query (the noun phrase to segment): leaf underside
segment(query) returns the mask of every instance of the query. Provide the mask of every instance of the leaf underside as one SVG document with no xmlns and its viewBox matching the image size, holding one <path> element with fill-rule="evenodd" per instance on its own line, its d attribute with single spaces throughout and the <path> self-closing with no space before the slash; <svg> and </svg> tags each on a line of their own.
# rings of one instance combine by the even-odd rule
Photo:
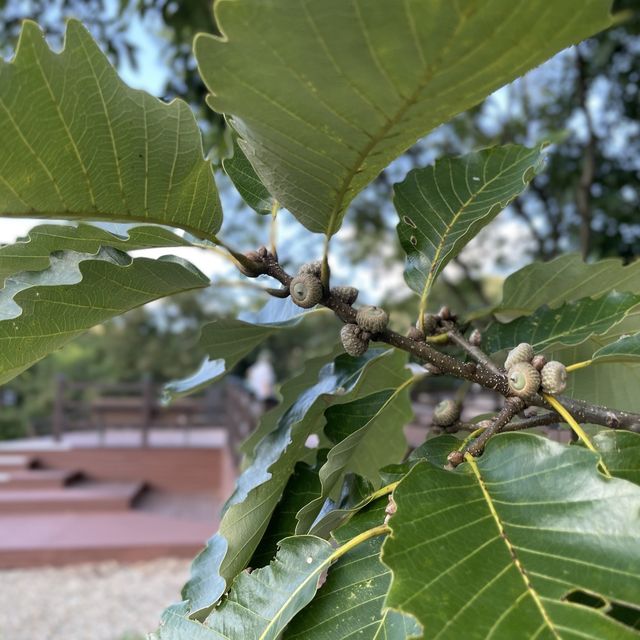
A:
<svg viewBox="0 0 640 640">
<path fill-rule="evenodd" d="M 324 425 L 323 412 L 331 405 L 342 404 L 386 388 L 390 379 L 402 374 L 405 359 L 403 355 L 392 351 L 371 350 L 360 359 L 340 355 L 332 365 L 324 367 L 314 384 L 294 400 L 278 420 L 273 431 L 266 433 L 253 452 L 252 463 L 240 476 L 234 493 L 226 504 L 218 535 L 227 540 L 228 549 L 218 571 L 227 584 L 245 568 L 258 546 L 297 462 L 304 458 L 308 451 L 305 444 L 310 434 L 320 432 Z M 222 596 L 222 591 L 212 591 L 208 594 L 210 607 Z M 193 565 L 195 569 L 207 563 L 207 553 L 203 552 Z"/>
<path fill-rule="evenodd" d="M 464 0 L 457 2 L 429 0 L 325 0 L 316 3 L 305 0 L 219 0 L 215 5 L 216 22 L 224 37 L 198 35 L 194 46 L 200 74 L 211 92 L 207 102 L 215 111 L 227 114 L 247 158 L 270 193 L 310 230 L 331 235 L 338 230 L 349 202 L 394 159 L 425 134 L 566 47 L 608 26 L 610 0 L 567 0 L 555 3 L 541 0 Z"/>
<path fill-rule="evenodd" d="M 50 254 L 60 251 L 74 251 L 78 253 L 97 253 L 101 247 L 110 247 L 126 251 L 148 248 L 190 246 L 188 242 L 166 229 L 155 226 L 136 226 L 125 229 L 123 233 L 116 233 L 88 224 L 81 223 L 77 225 L 46 224 L 37 226 L 31 229 L 27 237 L 13 244 L 0 247 L 0 286 L 8 276 L 24 271 L 39 271 L 47 269 L 50 265 Z"/>
<path fill-rule="evenodd" d="M 578 254 L 567 254 L 546 262 L 535 262 L 521 269 L 507 278 L 503 286 L 503 299 L 493 312 L 501 321 L 506 322 L 522 315 L 529 315 L 544 304 L 554 309 L 565 303 L 588 297 L 599 297 L 614 289 L 621 292 L 640 293 L 640 261 L 625 266 L 620 259 L 608 259 L 586 264 Z"/>
<path fill-rule="evenodd" d="M 74 252 L 59 252 L 50 257 L 50 268 L 41 271 L 20 273 L 9 277 L 0 293 L 0 384 L 5 383 L 48 354 L 62 346 L 88 329 L 128 310 L 168 295 L 206 286 L 210 281 L 192 266 L 177 258 L 167 257 L 156 260 L 144 258 L 131 259 L 127 254 L 113 248 L 102 248 L 95 254 L 82 254 Z"/>
</svg>

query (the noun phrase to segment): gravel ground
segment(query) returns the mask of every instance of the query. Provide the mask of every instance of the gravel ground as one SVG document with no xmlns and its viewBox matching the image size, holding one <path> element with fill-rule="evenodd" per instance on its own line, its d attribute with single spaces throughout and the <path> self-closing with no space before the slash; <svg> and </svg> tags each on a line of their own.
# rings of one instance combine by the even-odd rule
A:
<svg viewBox="0 0 640 640">
<path fill-rule="evenodd" d="M 179 599 L 179 591 L 188 576 L 190 560 L 163 559 L 155 561 L 125 565 L 112 562 L 79 565 L 68 567 L 0 571 L 0 639 L 5 640 L 143 640 L 146 633 L 155 629 L 162 611 L 167 605 Z"/>
</svg>

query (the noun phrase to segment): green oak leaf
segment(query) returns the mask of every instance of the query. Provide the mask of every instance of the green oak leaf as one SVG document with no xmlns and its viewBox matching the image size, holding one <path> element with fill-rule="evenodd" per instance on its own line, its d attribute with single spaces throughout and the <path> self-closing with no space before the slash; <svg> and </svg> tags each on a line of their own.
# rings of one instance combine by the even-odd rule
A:
<svg viewBox="0 0 640 640">
<path fill-rule="evenodd" d="M 565 394 L 591 403 L 627 411 L 640 412 L 640 395 L 637 391 L 640 387 L 640 363 L 607 361 L 603 360 L 595 366 L 591 366 L 574 371 L 568 377 Z M 573 347 L 558 346 L 546 355 L 567 364 L 582 362 L 591 359 L 594 353 L 612 343 L 625 334 L 640 331 L 640 313 L 632 313 L 603 336 L 593 336 L 583 343 Z"/>
<path fill-rule="evenodd" d="M 79 22 L 72 20 L 68 23 L 63 51 L 57 55 L 49 49 L 43 34 L 34 22 L 25 21 L 14 58 L 11 62 L 0 61 L 0 148 L 4 149 L 0 167 L 0 216 L 75 218 L 148 222 L 183 228 L 200 237 L 211 237 L 221 224 L 221 209 L 210 163 L 203 158 L 201 134 L 188 104 L 177 99 L 166 105 L 142 91 L 132 90 L 124 84 L 88 32 Z"/>
<path fill-rule="evenodd" d="M 594 363 L 608 362 L 609 363 L 614 362 L 619 363 L 623 362 L 640 363 L 640 333 L 633 335 L 625 335 L 597 350 L 593 355 L 591 359 Z"/>
<path fill-rule="evenodd" d="M 521 193 L 541 167 L 541 146 L 531 149 L 517 145 L 499 146 L 454 158 L 448 157 L 437 160 L 433 166 L 412 170 L 402 182 L 394 186 L 394 202 L 400 218 L 397 229 L 401 244 L 407 256 L 405 278 L 409 286 L 420 295 L 424 303 L 436 279 L 444 268 L 482 228 L 488 224 L 516 197 Z"/>
<path fill-rule="evenodd" d="M 0 297 L 0 384 L 7 382 L 36 362 L 90 328 L 124 312 L 162 297 L 209 285 L 209 280 L 193 266 L 177 258 L 169 256 L 155 260 L 144 258 L 131 259 L 127 254 L 112 248 L 100 248 L 97 253 L 57 252 L 51 255 L 49 268 L 39 271 L 18 273 L 6 279 Z"/>
<path fill-rule="evenodd" d="M 227 373 L 244 357 L 275 332 L 291 327 L 298 323 L 305 314 L 310 313 L 297 306 L 288 298 L 284 300 L 271 298 L 259 312 L 241 314 L 240 318 L 221 318 L 207 324 L 202 328 L 199 343 L 200 349 L 206 353 L 207 357 L 197 372 L 185 378 L 169 382 L 164 389 L 165 399 L 170 400 L 193 393 L 216 381 Z"/>
<path fill-rule="evenodd" d="M 387 485 L 402 479 L 414 465 L 422 459 L 426 459 L 439 466 L 444 466 L 447 462 L 447 455 L 460 446 L 460 440 L 451 435 L 441 435 L 428 440 L 412 452 L 406 462 L 388 465 L 380 470 L 380 475 Z M 314 523 L 309 533 L 323 537 L 327 536 L 354 516 L 375 499 L 375 494 L 371 493 L 360 500 L 356 500 L 354 504 L 324 510 Z"/>
<path fill-rule="evenodd" d="M 640 434 L 622 430 L 607 430 L 602 430 L 592 437 L 592 441 L 612 475 L 640 484 Z"/>
<path fill-rule="evenodd" d="M 493 311 L 501 321 L 506 322 L 523 315 L 529 315 L 544 304 L 554 309 L 565 303 L 588 297 L 599 297 L 614 289 L 621 292 L 640 293 L 640 261 L 625 266 L 620 259 L 608 259 L 586 264 L 578 254 L 567 254 L 546 262 L 534 262 L 511 275 L 504 281 L 502 301 Z"/>
<path fill-rule="evenodd" d="M 319 495 L 321 490 L 321 485 L 318 472 L 319 468 L 326 459 L 325 449 L 322 458 L 314 467 L 304 462 L 298 462 L 286 486 L 282 497 L 273 513 L 268 526 L 250 562 L 250 566 L 259 567 L 267 565 L 275 555 L 279 540 L 295 535 L 297 522 L 296 516 L 299 510 Z"/>
<path fill-rule="evenodd" d="M 74 251 L 80 253 L 97 253 L 100 247 L 111 247 L 125 251 L 149 248 L 164 247 L 190 246 L 190 243 L 168 230 L 157 226 L 133 226 L 120 233 L 112 232 L 93 225 L 81 223 L 77 225 L 45 224 L 32 228 L 26 238 L 20 239 L 13 244 L 0 247 L 0 285 L 8 276 L 24 271 L 40 271 L 50 267 L 50 254 L 59 251 Z"/>
<path fill-rule="evenodd" d="M 636 632 L 606 615 L 606 609 L 591 608 L 566 599 L 573 592 L 585 592 L 605 601 L 636 607 L 640 606 L 640 546 L 636 543 L 640 522 L 640 487 L 624 480 L 606 478 L 597 471 L 598 456 L 580 447 L 568 447 L 528 433 L 504 434 L 491 439 L 482 457 L 451 472 L 424 462 L 416 465 L 393 493 L 398 508 L 390 523 L 392 532 L 383 545 L 382 560 L 394 573 L 386 605 L 414 615 L 429 633 L 426 637 L 444 640 L 461 637 L 461 629 L 473 631 L 468 635 L 474 639 L 552 638 L 582 637 L 628 639 L 639 637 Z"/>
<path fill-rule="evenodd" d="M 326 462 L 322 467 L 319 474 L 322 486 L 322 492 L 302 508 L 298 515 L 299 524 L 295 532 L 302 533 L 310 531 L 327 498 L 337 499 L 346 473 L 354 473 L 369 480 L 375 488 L 381 487 L 380 467 L 401 461 L 408 447 L 402 428 L 411 420 L 413 413 L 408 386 L 415 380 L 406 369 L 395 379 L 389 379 L 386 383 L 396 385 L 352 402 L 331 407 L 325 413 L 326 422 L 325 433 L 336 444 L 329 451 Z"/>
<path fill-rule="evenodd" d="M 422 629 L 412 617 L 384 607 L 385 599 L 391 580 L 391 572 L 381 563 L 379 556 L 384 537 L 377 537 L 366 541 L 344 555 L 330 569 L 326 581 L 310 604 L 295 617 L 284 633 L 283 640 L 330 640 L 354 638 L 361 640 L 405 640 L 420 637 Z M 384 522 L 387 497 L 373 503 L 334 533 L 334 537 L 340 546 L 361 533 Z"/>
<path fill-rule="evenodd" d="M 197 638 L 209 640 L 229 640 L 233 638 L 245 640 L 277 640 L 289 621 L 311 601 L 316 592 L 320 575 L 331 565 L 333 548 L 329 542 L 313 536 L 296 536 L 282 540 L 275 560 L 271 565 L 240 574 L 234 582 L 223 602 L 202 622 L 192 620 L 174 610 L 168 610 L 163 617 L 163 623 L 155 634 L 158 640 L 191 640 Z"/>
<path fill-rule="evenodd" d="M 610 0 L 566 0 L 554 3 L 544 0 L 464 0 L 455 3 L 417 0 L 324 0 L 312 3 L 307 0 L 219 0 L 214 6 L 216 23 L 223 36 L 197 35 L 194 49 L 200 73 L 211 94 L 206 101 L 213 110 L 225 114 L 239 137 L 240 146 L 268 191 L 308 229 L 331 236 L 338 230 L 350 201 L 384 168 L 423 135 L 563 49 L 610 25 Z"/>
<path fill-rule="evenodd" d="M 531 315 L 521 317 L 506 324 L 494 323 L 483 333 L 483 346 L 488 352 L 493 353 L 512 347 L 522 342 L 528 342 L 538 351 L 549 349 L 556 345 L 574 346 L 584 342 L 593 336 L 607 335 L 613 327 L 622 322 L 640 303 L 640 294 L 621 293 L 613 291 L 596 299 L 582 298 L 575 302 L 570 302 L 555 310 L 544 306 Z"/>
<path fill-rule="evenodd" d="M 324 425 L 324 412 L 329 406 L 346 403 L 386 388 L 386 381 L 403 367 L 404 358 L 399 359 L 397 352 L 372 349 L 359 359 L 343 355 L 322 369 L 315 384 L 299 395 L 280 417 L 274 429 L 266 433 L 256 446 L 250 465 L 246 467 L 238 479 L 234 493 L 227 502 L 217 535 L 225 538 L 228 546 L 226 554 L 220 565 L 219 572 L 227 585 L 245 568 L 258 546 L 297 463 L 306 457 L 308 450 L 305 445 L 310 434 L 321 432 Z M 200 616 L 211 608 L 223 594 L 223 589 L 212 589 L 208 596 L 208 606 L 197 610 L 191 607 L 192 615 Z M 207 555 L 204 551 L 197 560 L 199 565 L 207 564 Z"/>
<path fill-rule="evenodd" d="M 225 172 L 231 180 L 236 189 L 244 201 L 256 212 L 264 215 L 271 214 L 274 206 L 275 200 L 260 180 L 244 153 L 236 141 L 234 145 L 234 155 L 230 158 L 224 159 L 222 164 Z"/>
</svg>

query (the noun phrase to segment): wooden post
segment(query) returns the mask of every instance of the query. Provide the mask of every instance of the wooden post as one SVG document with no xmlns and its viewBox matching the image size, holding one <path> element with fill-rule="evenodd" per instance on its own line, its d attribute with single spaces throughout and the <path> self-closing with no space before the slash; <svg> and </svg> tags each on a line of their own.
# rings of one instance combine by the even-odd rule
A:
<svg viewBox="0 0 640 640">
<path fill-rule="evenodd" d="M 60 442 L 64 429 L 64 425 L 65 383 L 64 375 L 58 374 L 55 379 L 54 388 L 54 404 L 52 424 L 53 437 L 56 442 Z"/>
<path fill-rule="evenodd" d="M 147 375 L 143 379 L 142 424 L 142 446 L 147 448 L 149 439 L 149 430 L 151 426 L 153 416 L 154 392 L 153 383 L 151 377 Z"/>
</svg>

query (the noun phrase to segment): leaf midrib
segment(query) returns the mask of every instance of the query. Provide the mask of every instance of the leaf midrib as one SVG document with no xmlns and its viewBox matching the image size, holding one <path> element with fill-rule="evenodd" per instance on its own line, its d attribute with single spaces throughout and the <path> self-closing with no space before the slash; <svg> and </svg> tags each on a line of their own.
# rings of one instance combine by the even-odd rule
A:
<svg viewBox="0 0 640 640">
<path fill-rule="evenodd" d="M 415 105 L 424 89 L 434 77 L 434 69 L 438 69 L 439 64 L 451 50 L 456 37 L 462 27 L 465 23 L 471 10 L 468 10 L 460 14 L 460 18 L 447 46 L 443 50 L 438 60 L 432 65 L 426 68 L 425 73 L 414 91 L 400 107 L 392 117 L 388 118 L 376 134 L 372 136 L 370 141 L 359 154 L 352 168 L 345 177 L 340 187 L 337 191 L 336 205 L 330 215 L 326 234 L 328 238 L 332 237 L 337 230 L 339 216 L 343 209 L 343 203 L 346 195 L 350 188 L 354 178 L 360 172 L 365 161 L 371 153 L 386 137 L 389 132 L 400 122 L 411 107 Z"/>
<path fill-rule="evenodd" d="M 501 167 L 500 172 L 481 186 L 478 190 L 473 192 L 457 211 L 443 233 L 434 254 L 420 300 L 420 318 L 425 313 L 429 293 L 435 279 L 435 275 L 438 268 L 438 261 L 453 227 L 458 221 L 461 215 L 466 211 L 470 204 L 491 185 L 520 162 L 522 158 L 516 158 L 513 163 L 505 167 Z M 505 206 L 514 198 L 511 198 L 507 203 L 497 202 L 492 206 L 483 218 L 489 216 L 494 209 L 503 205 Z M 437 180 L 434 173 L 434 180 L 437 185 Z"/>
<path fill-rule="evenodd" d="M 500 538 L 504 541 L 505 545 L 515 567 L 522 578 L 527 591 L 533 600 L 541 615 L 546 625 L 557 640 L 561 640 L 561 637 L 553 623 L 542 601 L 542 596 L 535 590 L 525 569 L 516 552 L 516 548 L 507 535 L 505 528 L 487 488 L 476 461 L 469 456 L 466 460 L 472 470 L 480 488 L 489 510 L 498 530 Z"/>
</svg>

